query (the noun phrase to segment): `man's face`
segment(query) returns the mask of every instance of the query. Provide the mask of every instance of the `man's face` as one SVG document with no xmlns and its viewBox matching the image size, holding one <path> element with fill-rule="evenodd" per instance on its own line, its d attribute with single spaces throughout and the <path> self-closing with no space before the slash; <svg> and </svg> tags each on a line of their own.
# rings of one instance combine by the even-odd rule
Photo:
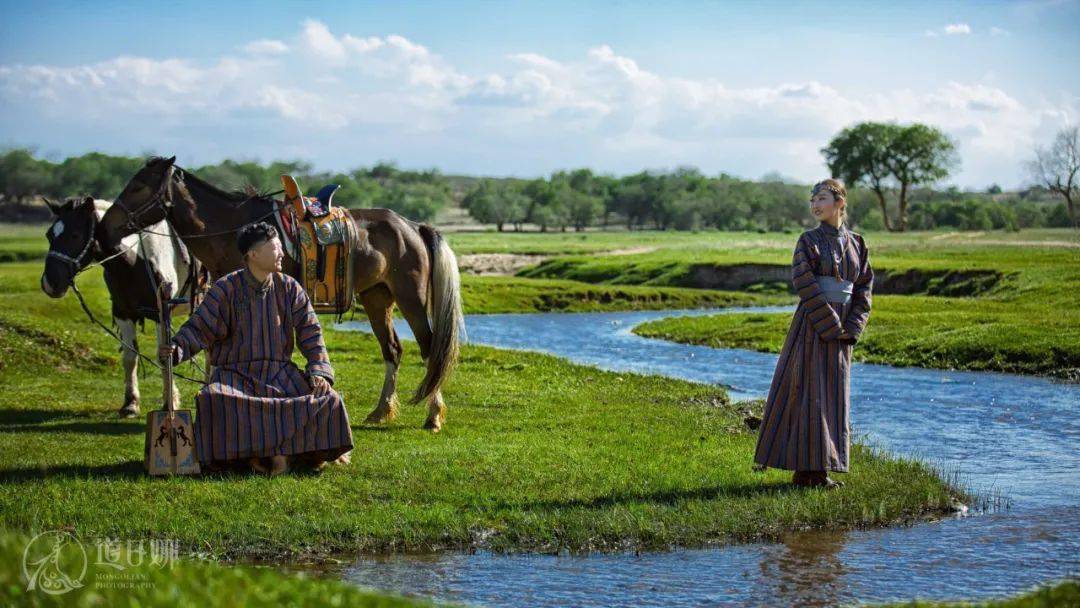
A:
<svg viewBox="0 0 1080 608">
<path fill-rule="evenodd" d="M 282 264 L 283 254 L 280 240 L 276 236 L 252 248 L 247 254 L 248 264 L 253 268 L 267 273 L 274 272 L 280 272 L 282 268 Z"/>
</svg>

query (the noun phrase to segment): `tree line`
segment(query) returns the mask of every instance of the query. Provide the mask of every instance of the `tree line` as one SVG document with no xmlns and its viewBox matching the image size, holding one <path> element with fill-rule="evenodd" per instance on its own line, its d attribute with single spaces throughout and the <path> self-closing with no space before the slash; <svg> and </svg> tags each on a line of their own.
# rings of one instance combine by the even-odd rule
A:
<svg viewBox="0 0 1080 608">
<path fill-rule="evenodd" d="M 725 174 L 708 176 L 692 166 L 666 171 L 645 171 L 619 177 L 582 169 L 558 171 L 543 179 L 477 178 L 443 175 L 436 170 L 408 171 L 386 162 L 345 172 L 315 172 L 310 164 L 301 161 L 261 163 L 229 160 L 188 170 L 209 182 L 231 190 L 252 186 L 265 193 L 280 189 L 279 175 L 292 173 L 311 195 L 328 182 L 342 185 L 334 201 L 349 207 L 386 207 L 417 221 L 432 221 L 440 211 L 458 202 L 479 223 L 495 225 L 497 230 L 581 231 L 591 227 L 669 230 L 788 230 L 807 225 L 808 186 L 773 174 L 752 181 Z M 961 229 L 1008 229 L 1076 226 L 1074 203 L 1080 182 L 1080 157 L 1076 127 L 1060 132 L 1050 146 L 1038 147 L 1026 167 L 1034 185 L 1018 192 L 1004 193 L 996 184 L 979 193 L 933 187 L 960 166 L 956 143 L 939 129 L 927 125 L 865 122 L 842 130 L 820 150 L 831 175 L 844 180 L 848 187 L 848 223 L 863 230 L 901 230 L 946 227 Z M 35 196 L 59 197 L 88 194 L 100 198 L 114 198 L 145 159 L 92 153 L 55 162 L 37 158 L 27 149 L 12 149 L 0 154 L 0 202 L 23 202 Z"/>
<path fill-rule="evenodd" d="M 1078 183 L 1077 129 L 1063 131 L 1048 148 L 1038 148 L 1028 170 L 1036 185 L 1019 193 L 1004 194 L 996 184 L 979 193 L 961 193 L 953 187 L 941 193 L 931 186 L 950 175 L 960 165 L 955 141 L 931 125 L 866 122 L 841 130 L 821 151 L 831 176 L 842 179 L 849 187 L 848 210 L 849 222 L 864 229 L 906 230 L 951 227 L 962 229 L 1013 229 L 1031 227 L 1076 225 L 1073 203 Z M 781 230 L 805 225 L 808 186 L 769 176 L 755 182 L 723 174 L 710 178 L 690 166 L 669 172 L 644 172 L 619 178 L 591 173 L 588 169 L 557 172 L 543 180 L 482 180 L 467 193 L 462 204 L 476 220 L 519 231 L 526 222 L 541 229 L 580 230 L 595 223 L 606 227 L 616 217 L 629 229 L 642 228 L 688 230 Z M 1055 194 L 1065 201 L 1054 205 Z"/>
<path fill-rule="evenodd" d="M 281 189 L 280 174 L 293 174 L 309 196 L 328 183 L 342 185 L 333 198 L 336 203 L 349 207 L 385 207 L 417 221 L 431 221 L 440 210 L 453 203 L 453 186 L 451 181 L 437 171 L 410 171 L 400 169 L 390 162 L 344 172 L 315 172 L 310 164 L 302 161 L 262 163 L 226 160 L 220 163 L 185 169 L 210 183 L 227 190 L 243 190 L 249 187 L 263 193 L 275 192 Z M 29 149 L 10 149 L 0 155 L 0 203 L 24 203 L 37 196 L 61 199 L 68 196 L 85 195 L 112 200 L 118 195 L 129 180 L 145 163 L 145 158 L 115 156 L 94 152 L 56 162 L 37 158 Z"/>
<path fill-rule="evenodd" d="M 526 229 L 526 225 L 539 230 L 582 230 L 587 227 L 639 229 L 780 231 L 797 229 L 808 224 L 807 203 L 810 187 L 773 175 L 754 181 L 723 174 L 709 178 L 693 168 L 682 168 L 669 172 L 644 172 L 619 178 L 594 174 L 588 169 L 554 173 L 550 177 L 531 180 L 501 179 L 481 179 L 467 191 L 461 204 L 476 221 L 495 225 L 498 231 Z M 1050 190 L 1040 185 L 1007 194 L 994 184 L 981 192 L 965 192 L 953 187 L 941 190 L 926 186 L 909 186 L 901 195 L 900 188 L 882 185 L 877 190 L 857 184 L 848 190 L 848 223 L 862 230 L 910 229 L 923 230 L 946 227 L 964 230 L 1005 229 L 1012 230 L 1031 227 L 1067 227 L 1072 225 L 1066 204 L 1058 201 Z M 902 229 L 894 222 L 887 224 L 880 202 L 883 197 L 891 202 L 903 198 L 905 208 Z M 886 212 L 895 213 L 891 204 Z"/>
</svg>

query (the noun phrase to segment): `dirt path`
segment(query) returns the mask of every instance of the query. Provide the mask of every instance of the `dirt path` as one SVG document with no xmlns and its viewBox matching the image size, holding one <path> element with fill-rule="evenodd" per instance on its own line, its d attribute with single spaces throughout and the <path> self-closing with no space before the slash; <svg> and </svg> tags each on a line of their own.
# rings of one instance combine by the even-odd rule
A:
<svg viewBox="0 0 1080 608">
<path fill-rule="evenodd" d="M 537 265 L 557 255 L 498 253 L 484 253 L 482 254 L 465 254 L 458 256 L 458 265 L 461 272 L 470 274 L 479 275 L 511 276 L 524 267 Z M 654 251 L 658 247 L 650 246 L 627 248 L 596 252 L 597 255 L 629 255 Z"/>
<path fill-rule="evenodd" d="M 458 256 L 458 265 L 461 272 L 478 275 L 499 275 L 508 276 L 513 275 L 519 270 L 525 267 L 541 263 L 549 257 L 545 255 L 492 253 L 468 254 Z"/>
</svg>

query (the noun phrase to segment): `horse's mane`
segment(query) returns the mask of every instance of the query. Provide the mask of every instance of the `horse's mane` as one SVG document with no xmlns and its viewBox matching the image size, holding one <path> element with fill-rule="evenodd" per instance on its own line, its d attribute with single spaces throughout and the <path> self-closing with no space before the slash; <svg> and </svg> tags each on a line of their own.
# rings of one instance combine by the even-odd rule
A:
<svg viewBox="0 0 1080 608">
<path fill-rule="evenodd" d="M 194 184 L 201 189 L 208 192 L 218 198 L 224 199 L 232 203 L 239 203 L 252 197 L 246 190 L 239 190 L 227 191 L 216 186 L 200 178 L 193 173 L 187 170 L 183 170 L 183 177 L 186 185 Z"/>
</svg>

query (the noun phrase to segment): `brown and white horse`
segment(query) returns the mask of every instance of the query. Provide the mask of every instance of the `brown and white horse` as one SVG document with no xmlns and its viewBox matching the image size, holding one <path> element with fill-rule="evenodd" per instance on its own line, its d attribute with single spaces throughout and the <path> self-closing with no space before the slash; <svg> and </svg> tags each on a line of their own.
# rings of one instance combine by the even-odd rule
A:
<svg viewBox="0 0 1080 608">
<path fill-rule="evenodd" d="M 412 403 L 428 400 L 428 414 L 423 428 L 438 432 L 445 420 L 446 408 L 440 391 L 458 357 L 459 337 L 463 331 L 460 279 L 455 255 L 442 235 L 430 225 L 413 222 L 388 209 L 349 209 L 355 235 L 353 250 L 353 287 L 380 344 L 385 365 L 384 383 L 378 403 L 365 421 L 375 423 L 387 422 L 397 417 L 397 374 L 403 349 L 393 326 L 393 305 L 397 305 L 412 330 L 426 365 L 426 374 L 413 395 Z M 175 158 L 153 158 L 130 180 L 102 221 L 108 240 L 113 243 L 158 221 L 168 220 L 197 259 L 207 267 L 214 279 L 241 267 L 243 261 L 235 246 L 236 232 L 244 225 L 270 218 L 283 203 L 266 196 L 224 192 L 175 165 Z M 296 277 L 300 270 L 287 255 L 282 270 Z"/>
<path fill-rule="evenodd" d="M 157 222 L 151 229 L 156 234 L 145 234 L 140 243 L 137 235 L 126 236 L 115 248 L 102 245 L 101 219 L 113 203 L 86 197 L 69 199 L 58 205 L 46 201 L 56 218 L 46 233 L 49 248 L 40 282 L 43 293 L 53 298 L 59 298 L 66 294 L 77 273 L 94 261 L 103 262 L 104 279 L 110 294 L 113 318 L 123 343 L 120 347 L 124 371 L 125 389 L 124 401 L 118 413 L 122 418 L 138 415 L 140 396 L 137 373 L 139 354 L 135 326 L 140 320 L 158 321 L 155 282 L 166 281 L 173 285 L 172 292 L 178 294 L 199 277 L 199 266 L 165 221 Z M 183 313 L 186 306 L 177 307 Z"/>
</svg>

